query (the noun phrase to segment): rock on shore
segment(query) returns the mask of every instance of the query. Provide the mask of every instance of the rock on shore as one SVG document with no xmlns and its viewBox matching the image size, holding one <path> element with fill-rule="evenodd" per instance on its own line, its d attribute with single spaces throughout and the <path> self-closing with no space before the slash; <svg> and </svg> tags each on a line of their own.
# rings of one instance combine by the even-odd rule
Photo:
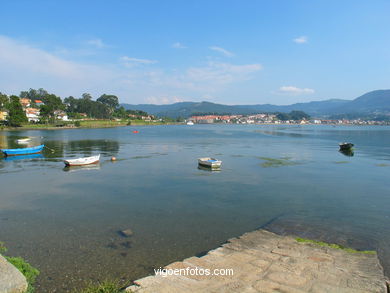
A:
<svg viewBox="0 0 390 293">
<path fill-rule="evenodd" d="M 0 293 L 21 293 L 26 291 L 28 286 L 27 281 L 23 274 L 16 268 L 11 264 L 0 254 Z"/>
</svg>

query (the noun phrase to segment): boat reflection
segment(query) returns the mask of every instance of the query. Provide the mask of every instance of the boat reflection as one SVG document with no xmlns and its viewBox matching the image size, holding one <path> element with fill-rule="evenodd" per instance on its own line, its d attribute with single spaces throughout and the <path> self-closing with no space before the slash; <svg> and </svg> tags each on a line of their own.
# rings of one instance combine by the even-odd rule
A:
<svg viewBox="0 0 390 293">
<path fill-rule="evenodd" d="M 9 161 L 24 160 L 33 159 L 44 158 L 44 156 L 40 153 L 36 154 L 24 155 L 13 156 L 10 156 L 4 157 L 4 160 Z"/>
<path fill-rule="evenodd" d="M 347 149 L 343 150 L 339 150 L 340 153 L 346 156 L 350 157 L 354 156 L 354 151 L 351 149 Z"/>
<path fill-rule="evenodd" d="M 96 170 L 100 170 L 100 164 L 91 164 L 93 165 L 77 166 L 65 166 L 63 169 L 63 171 L 68 172 L 85 171 Z"/>
</svg>

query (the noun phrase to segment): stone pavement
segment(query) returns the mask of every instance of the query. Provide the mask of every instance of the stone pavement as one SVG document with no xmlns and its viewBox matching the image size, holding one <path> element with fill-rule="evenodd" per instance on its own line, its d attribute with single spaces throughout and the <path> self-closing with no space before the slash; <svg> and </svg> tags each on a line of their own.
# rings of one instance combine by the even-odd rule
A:
<svg viewBox="0 0 390 293">
<path fill-rule="evenodd" d="M 212 251 L 202 257 L 191 257 L 179 262 L 172 263 L 165 268 L 177 273 L 181 268 L 182 275 L 156 276 L 149 276 L 135 281 L 133 286 L 127 287 L 127 291 L 139 293 L 162 293 L 211 292 L 219 293 L 226 292 L 255 293 L 260 292 L 264 293 L 273 292 L 298 293 L 308 292 L 317 293 L 353 293 L 374 292 L 387 293 L 386 279 L 376 254 L 351 253 L 343 250 L 320 246 L 315 244 L 299 243 L 293 237 L 282 236 L 263 230 L 257 230 L 229 240 L 227 244 Z M 215 268 L 219 274 L 223 273 L 227 275 L 194 275 L 195 270 L 205 273 L 206 268 L 213 274 Z M 233 269 L 233 275 L 228 275 L 228 271 L 222 271 L 219 269 Z"/>
</svg>

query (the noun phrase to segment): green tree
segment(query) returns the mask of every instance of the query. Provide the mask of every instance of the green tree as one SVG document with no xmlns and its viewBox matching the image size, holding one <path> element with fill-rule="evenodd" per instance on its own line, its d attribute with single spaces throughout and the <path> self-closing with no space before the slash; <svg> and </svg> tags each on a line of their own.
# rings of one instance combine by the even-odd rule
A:
<svg viewBox="0 0 390 293">
<path fill-rule="evenodd" d="M 3 94 L 0 91 L 0 110 L 4 110 L 7 109 L 8 103 L 9 103 L 9 99 L 7 95 Z"/>
<path fill-rule="evenodd" d="M 53 94 L 47 94 L 46 96 L 42 98 L 42 100 L 44 104 L 40 108 L 40 113 L 41 117 L 45 120 L 49 119 L 52 122 L 54 122 L 55 118 L 54 112 L 57 110 L 64 110 L 65 106 L 62 101 L 61 98 Z"/>
<path fill-rule="evenodd" d="M 109 95 L 103 94 L 97 100 L 97 102 L 99 102 L 105 105 L 109 108 L 110 114 L 112 114 L 119 105 L 119 100 L 117 96 L 113 95 Z"/>
<path fill-rule="evenodd" d="M 43 99 L 50 94 L 47 91 L 42 88 L 38 89 L 39 90 L 31 89 L 30 87 L 29 91 L 21 91 L 20 95 L 20 98 L 27 98 L 33 101 L 37 99 L 41 100 L 42 99 Z"/>
<path fill-rule="evenodd" d="M 128 113 L 127 113 L 125 108 L 123 106 L 119 108 L 113 113 L 113 116 L 119 118 L 124 119 L 128 118 Z"/>
<path fill-rule="evenodd" d="M 66 107 L 66 111 L 69 113 L 73 113 L 77 112 L 77 103 L 78 105 L 77 101 L 79 101 L 72 96 L 70 96 L 64 99 L 64 103 Z"/>
<path fill-rule="evenodd" d="M 8 107 L 9 109 L 8 122 L 10 126 L 12 126 L 17 127 L 22 126 L 23 123 L 27 123 L 29 121 L 28 120 L 20 102 L 19 97 L 14 95 L 10 97 L 10 102 Z"/>
<path fill-rule="evenodd" d="M 309 115 L 306 113 L 302 111 L 291 111 L 289 114 L 292 120 L 297 120 L 308 119 L 306 120 L 310 119 L 310 115 Z"/>
<path fill-rule="evenodd" d="M 277 113 L 276 115 L 279 120 L 285 121 L 290 120 L 290 115 L 287 113 Z"/>
<path fill-rule="evenodd" d="M 294 110 L 289 113 L 278 113 L 276 114 L 278 119 L 284 121 L 291 120 L 295 120 L 310 119 L 310 116 L 306 113 L 302 111 L 298 111 Z"/>
<path fill-rule="evenodd" d="M 88 100 L 92 100 L 92 96 L 88 93 L 83 93 L 82 96 L 83 99 Z"/>
</svg>

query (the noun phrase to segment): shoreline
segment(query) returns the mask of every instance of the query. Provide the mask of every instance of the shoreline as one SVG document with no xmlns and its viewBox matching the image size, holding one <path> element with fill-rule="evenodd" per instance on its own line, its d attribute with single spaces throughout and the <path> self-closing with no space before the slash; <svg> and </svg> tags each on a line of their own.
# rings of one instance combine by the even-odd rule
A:
<svg viewBox="0 0 390 293">
<path fill-rule="evenodd" d="M 33 127 L 29 126 L 13 127 L 0 127 L 0 132 L 3 131 L 16 131 L 37 130 L 58 130 L 79 129 L 95 129 L 114 128 L 118 127 L 135 126 L 150 126 L 171 125 L 182 125 L 182 123 L 136 123 L 128 125 L 127 123 L 120 123 L 116 124 L 112 124 L 92 125 L 83 125 L 78 127 L 74 126 L 63 126 L 59 127 L 51 125 L 49 126 L 38 126 Z"/>
<path fill-rule="evenodd" d="M 44 126 L 34 127 L 28 126 L 14 127 L 10 127 L 6 126 L 0 127 L 0 131 L 15 131 L 38 130 L 56 130 L 79 129 L 98 129 L 111 128 L 131 126 L 155 126 L 168 125 L 166 126 L 175 125 L 180 125 L 189 126 L 184 123 L 176 122 L 169 122 L 165 123 L 136 123 L 128 125 L 127 123 L 120 124 L 96 125 L 86 125 L 77 127 L 75 126 L 63 126 L 59 127 L 51 125 L 49 126 Z M 383 124 L 374 125 L 352 124 L 316 124 L 312 123 L 302 124 L 288 124 L 266 123 L 242 124 L 211 123 L 205 124 L 200 123 L 194 125 L 229 125 L 233 126 L 242 125 L 248 126 L 252 125 L 261 126 L 331 126 L 335 127 L 340 126 L 354 126 L 358 127 L 367 126 L 390 126 Z"/>
</svg>

